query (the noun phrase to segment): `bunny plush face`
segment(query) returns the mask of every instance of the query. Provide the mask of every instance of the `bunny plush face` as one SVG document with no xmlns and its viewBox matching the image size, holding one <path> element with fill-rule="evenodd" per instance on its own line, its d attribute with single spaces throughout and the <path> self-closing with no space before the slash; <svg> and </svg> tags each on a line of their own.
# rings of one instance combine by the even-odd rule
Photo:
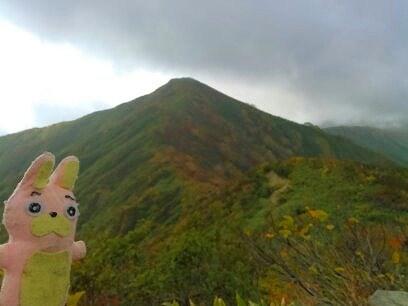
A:
<svg viewBox="0 0 408 306">
<path fill-rule="evenodd" d="M 27 242 L 31 242 L 41 250 L 54 252 L 59 250 L 66 249 L 74 240 L 76 225 L 79 214 L 78 205 L 75 197 L 72 191 L 78 174 L 79 166 L 79 162 L 77 158 L 72 156 L 65 158 L 54 171 L 54 156 L 50 153 L 44 153 L 35 160 L 26 172 L 23 178 L 12 195 L 5 203 L 3 222 L 9 234 L 9 242 L 15 242 L 22 241 Z"/>
</svg>

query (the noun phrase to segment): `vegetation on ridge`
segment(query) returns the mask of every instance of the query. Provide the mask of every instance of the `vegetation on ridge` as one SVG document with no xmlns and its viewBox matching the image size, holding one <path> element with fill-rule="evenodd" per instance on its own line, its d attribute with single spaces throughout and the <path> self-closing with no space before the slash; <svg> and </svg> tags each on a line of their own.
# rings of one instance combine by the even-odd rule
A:
<svg viewBox="0 0 408 306">
<path fill-rule="evenodd" d="M 76 270 L 75 286 L 86 289 L 90 305 L 132 305 L 158 305 L 164 301 L 176 300 L 182 305 L 187 305 L 190 299 L 199 305 L 211 305 L 214 295 L 222 297 L 228 305 L 232 305 L 237 292 L 248 300 L 257 301 L 279 301 L 283 298 L 288 302 L 302 301 L 302 305 L 312 305 L 324 301 L 342 305 L 341 300 L 346 298 L 349 305 L 364 305 L 368 296 L 378 289 L 406 289 L 407 265 L 407 195 L 405 191 L 408 183 L 407 173 L 403 171 L 398 174 L 386 170 L 350 162 L 297 158 L 289 161 L 265 166 L 230 187 L 227 191 L 197 198 L 183 205 L 183 213 L 168 235 L 155 237 L 153 223 L 145 220 L 134 230 L 125 235 L 94 243 L 92 256 Z M 280 180 L 273 174 L 279 174 Z"/>
</svg>

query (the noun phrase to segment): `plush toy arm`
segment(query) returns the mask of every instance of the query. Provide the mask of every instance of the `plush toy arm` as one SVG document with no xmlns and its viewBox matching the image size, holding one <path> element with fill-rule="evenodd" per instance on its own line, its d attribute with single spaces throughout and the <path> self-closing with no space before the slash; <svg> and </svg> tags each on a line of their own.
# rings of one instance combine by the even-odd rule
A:
<svg viewBox="0 0 408 306">
<path fill-rule="evenodd" d="M 77 260 L 79 260 L 85 257 L 86 253 L 86 246 L 84 242 L 85 241 L 77 241 L 73 243 L 72 252 L 72 257 L 74 261 Z"/>
<path fill-rule="evenodd" d="M 9 266 L 10 256 L 10 246 L 7 242 L 7 244 L 4 244 L 0 245 L 0 269 L 5 269 Z"/>
</svg>

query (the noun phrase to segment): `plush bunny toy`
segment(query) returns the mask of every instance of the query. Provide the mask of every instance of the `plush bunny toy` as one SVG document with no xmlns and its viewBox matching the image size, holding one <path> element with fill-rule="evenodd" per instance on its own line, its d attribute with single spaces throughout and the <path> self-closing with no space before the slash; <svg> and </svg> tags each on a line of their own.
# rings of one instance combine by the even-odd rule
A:
<svg viewBox="0 0 408 306">
<path fill-rule="evenodd" d="M 0 246 L 0 266 L 5 273 L 0 294 L 0 306 L 65 306 L 69 288 L 71 261 L 83 258 L 86 252 L 84 241 L 74 242 L 77 219 L 79 215 L 78 204 L 72 191 L 78 174 L 79 162 L 76 157 L 70 156 L 63 159 L 53 173 L 55 157 L 48 152 L 39 156 L 31 165 L 13 193 L 5 203 L 3 222 L 9 235 L 9 242 Z"/>
</svg>

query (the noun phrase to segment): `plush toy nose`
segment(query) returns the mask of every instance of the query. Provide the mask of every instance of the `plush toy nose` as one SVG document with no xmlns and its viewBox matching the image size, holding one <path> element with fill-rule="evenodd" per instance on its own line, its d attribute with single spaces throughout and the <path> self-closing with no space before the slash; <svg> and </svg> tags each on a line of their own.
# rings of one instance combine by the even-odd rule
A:
<svg viewBox="0 0 408 306">
<path fill-rule="evenodd" d="M 57 216 L 58 215 L 57 212 L 50 212 L 49 215 L 53 218 Z"/>
</svg>

